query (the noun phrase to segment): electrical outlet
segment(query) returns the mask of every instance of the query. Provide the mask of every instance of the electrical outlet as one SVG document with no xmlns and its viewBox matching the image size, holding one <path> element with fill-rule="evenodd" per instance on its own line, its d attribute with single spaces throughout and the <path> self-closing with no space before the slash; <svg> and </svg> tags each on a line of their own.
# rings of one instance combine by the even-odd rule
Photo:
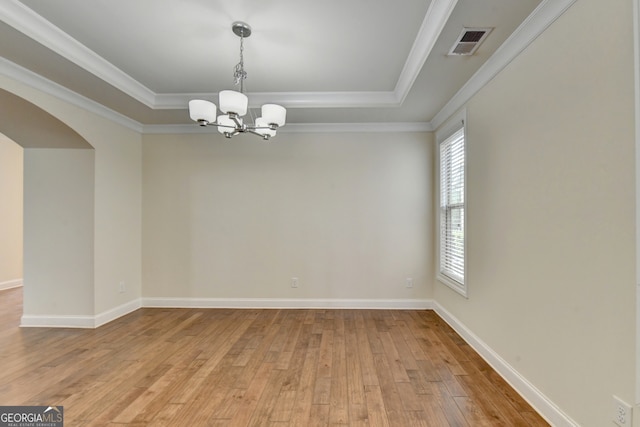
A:
<svg viewBox="0 0 640 427">
<path fill-rule="evenodd" d="M 300 280 L 296 277 L 292 277 L 291 280 L 291 287 L 294 288 L 298 288 L 298 280 Z"/>
<path fill-rule="evenodd" d="M 613 420 L 618 426 L 623 427 L 632 427 L 632 407 L 617 397 L 613 396 L 614 403 L 613 408 Z"/>
<path fill-rule="evenodd" d="M 119 293 L 124 293 L 126 290 L 126 286 L 124 281 L 120 281 L 119 286 Z"/>
<path fill-rule="evenodd" d="M 407 276 L 405 284 L 406 288 L 412 288 L 413 286 L 413 278 Z"/>
</svg>

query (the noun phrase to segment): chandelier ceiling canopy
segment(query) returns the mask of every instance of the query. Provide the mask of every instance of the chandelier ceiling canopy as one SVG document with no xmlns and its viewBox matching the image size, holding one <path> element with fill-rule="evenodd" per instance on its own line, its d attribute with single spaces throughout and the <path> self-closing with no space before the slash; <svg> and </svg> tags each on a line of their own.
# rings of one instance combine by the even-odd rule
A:
<svg viewBox="0 0 640 427">
<path fill-rule="evenodd" d="M 240 39 L 240 62 L 235 66 L 234 73 L 235 84 L 240 86 L 240 91 L 230 90 L 223 90 L 219 92 L 219 109 L 222 114 L 217 116 L 218 107 L 213 103 L 206 100 L 196 99 L 189 101 L 189 108 L 190 118 L 202 126 L 217 126 L 218 131 L 228 138 L 232 137 L 241 133 L 251 133 L 267 140 L 276 135 L 277 129 L 285 124 L 286 116 L 286 108 L 276 104 L 264 104 L 261 108 L 261 117 L 257 117 L 252 123 L 245 123 L 243 117 L 249 112 L 250 118 L 252 115 L 248 107 L 248 98 L 244 93 L 244 84 L 247 74 L 244 69 L 243 40 L 251 35 L 251 28 L 247 23 L 237 21 L 232 24 L 232 30 Z"/>
</svg>

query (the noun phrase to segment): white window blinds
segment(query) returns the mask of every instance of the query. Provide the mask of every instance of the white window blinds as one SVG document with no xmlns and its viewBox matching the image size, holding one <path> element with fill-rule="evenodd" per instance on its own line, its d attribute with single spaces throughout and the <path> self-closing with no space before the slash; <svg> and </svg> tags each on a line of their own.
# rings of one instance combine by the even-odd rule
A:
<svg viewBox="0 0 640 427">
<path fill-rule="evenodd" d="M 460 129 L 440 144 L 440 255 L 440 274 L 464 287 L 465 243 L 465 228 L 464 224 L 465 204 L 465 146 L 464 129 Z"/>
</svg>

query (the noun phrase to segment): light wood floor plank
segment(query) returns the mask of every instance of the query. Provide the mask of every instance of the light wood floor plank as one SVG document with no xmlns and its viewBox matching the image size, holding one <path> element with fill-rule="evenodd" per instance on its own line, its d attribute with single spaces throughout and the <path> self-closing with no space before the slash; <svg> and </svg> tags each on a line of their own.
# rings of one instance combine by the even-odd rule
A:
<svg viewBox="0 0 640 427">
<path fill-rule="evenodd" d="M 66 426 L 240 426 L 387 426 L 468 427 L 501 425 L 539 427 L 548 425 L 473 349 L 431 310 L 327 310 L 141 309 L 94 330 L 31 328 L 19 328 L 22 289 L 0 290 L 0 405 L 64 405 Z"/>
<path fill-rule="evenodd" d="M 344 322 L 344 312 L 338 311 L 335 316 L 334 323 L 335 328 L 333 340 L 334 341 L 332 363 L 331 383 L 330 396 L 330 415 L 329 420 L 331 425 L 349 424 L 348 392 L 348 384 L 349 378 L 347 374 L 345 329 Z"/>
<path fill-rule="evenodd" d="M 296 400 L 292 408 L 291 425 L 302 426 L 306 425 L 310 417 L 314 394 L 316 378 L 317 366 L 319 355 L 319 347 L 309 347 L 307 351 L 296 395 Z"/>
</svg>

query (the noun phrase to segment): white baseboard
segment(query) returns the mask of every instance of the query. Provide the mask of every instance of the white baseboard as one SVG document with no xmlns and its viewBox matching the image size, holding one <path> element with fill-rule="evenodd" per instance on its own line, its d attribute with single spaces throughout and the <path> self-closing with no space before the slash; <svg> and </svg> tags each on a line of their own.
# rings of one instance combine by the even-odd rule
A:
<svg viewBox="0 0 640 427">
<path fill-rule="evenodd" d="M 88 316 L 78 315 L 22 315 L 20 327 L 35 327 L 58 328 L 94 328 L 95 322 L 94 316 L 86 315 Z"/>
<path fill-rule="evenodd" d="M 579 424 L 573 420 L 567 415 L 539 390 L 518 372 L 461 322 L 438 303 L 434 301 L 434 309 L 439 316 L 447 323 L 504 379 L 548 422 L 553 426 L 558 427 L 579 427 Z"/>
<path fill-rule="evenodd" d="M 141 308 L 141 299 L 136 299 L 94 316 L 89 315 L 85 316 L 79 315 L 22 315 L 20 327 L 36 327 L 59 328 L 96 328 Z"/>
<path fill-rule="evenodd" d="M 344 309 L 433 309 L 433 301 L 429 299 L 392 299 L 388 300 L 378 299 L 302 299 L 244 298 L 175 298 L 147 297 L 142 299 L 142 307 L 199 308 L 248 308 L 291 309 L 333 309 L 337 308 Z"/>
<path fill-rule="evenodd" d="M 135 311 L 141 308 L 141 299 L 138 298 L 114 308 L 103 312 L 99 314 L 94 317 L 94 327 L 99 327 L 116 319 L 123 316 Z"/>
<path fill-rule="evenodd" d="M 66 315 L 22 315 L 20 327 L 82 328 L 96 328 L 143 307 L 182 308 L 243 308 L 250 309 L 254 308 L 277 309 L 305 309 L 309 308 L 326 309 L 336 308 L 343 309 L 398 309 L 402 310 L 415 309 L 433 309 L 433 300 L 399 300 L 313 299 L 247 299 L 201 298 L 143 298 L 131 301 L 94 316 Z"/>
<path fill-rule="evenodd" d="M 19 279 L 12 280 L 1 282 L 0 283 L 0 290 L 5 290 L 14 288 L 19 287 L 23 285 L 23 279 L 21 278 Z"/>
</svg>

